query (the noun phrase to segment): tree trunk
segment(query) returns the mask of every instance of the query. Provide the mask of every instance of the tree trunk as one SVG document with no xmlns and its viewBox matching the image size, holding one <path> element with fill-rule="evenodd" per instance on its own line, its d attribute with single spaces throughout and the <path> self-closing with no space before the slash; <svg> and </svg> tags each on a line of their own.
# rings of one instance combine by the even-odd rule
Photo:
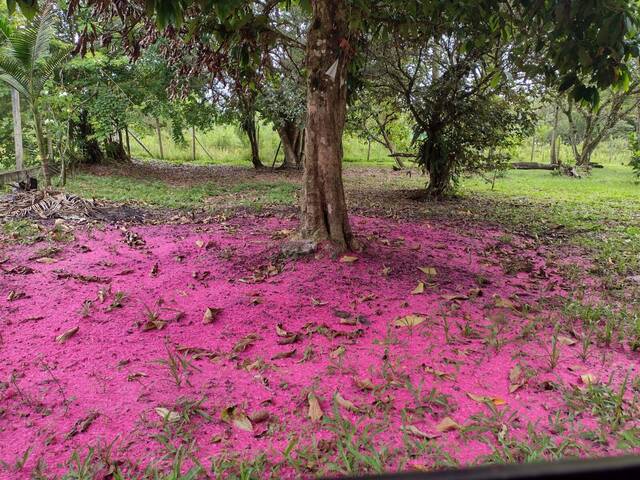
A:
<svg viewBox="0 0 640 480">
<path fill-rule="evenodd" d="M 195 126 L 192 126 L 192 161 L 195 162 L 196 160 L 196 133 Z"/>
<path fill-rule="evenodd" d="M 346 114 L 347 87 L 346 83 L 349 52 L 342 50 L 341 45 L 348 46 L 345 0 L 316 0 L 312 2 L 313 16 L 307 38 L 306 65 L 308 74 L 307 89 L 307 135 L 301 211 L 301 233 L 303 237 L 319 241 L 329 241 L 336 249 L 343 250 L 351 247 L 352 235 L 348 217 L 342 177 L 342 159 L 343 155 L 342 140 Z"/>
<path fill-rule="evenodd" d="M 551 137 L 550 162 L 553 165 L 559 165 L 559 156 L 556 147 L 557 139 L 557 135 L 559 116 L 559 106 L 556 102 L 554 113 L 554 117 L 553 126 Z"/>
<path fill-rule="evenodd" d="M 421 149 L 421 154 L 420 163 L 427 170 L 429 177 L 429 183 L 426 190 L 426 196 L 435 199 L 441 199 L 450 195 L 453 190 L 454 159 L 450 157 L 442 146 L 442 133 L 436 129 L 427 132 L 427 139 L 425 144 Z"/>
<path fill-rule="evenodd" d="M 45 187 L 50 187 L 51 185 L 49 161 L 47 151 L 46 141 L 42 125 L 42 120 L 37 105 L 33 104 L 32 107 L 32 111 L 34 119 L 34 124 L 40 159 L 41 161 L 43 177 Z"/>
<path fill-rule="evenodd" d="M 97 164 L 102 162 L 105 157 L 98 142 L 93 136 L 93 129 L 88 119 L 88 115 L 86 110 L 81 110 L 78 119 L 77 123 L 74 122 L 72 130 L 72 135 L 79 143 L 83 155 L 82 162 L 84 163 Z"/>
<path fill-rule="evenodd" d="M 164 153 L 163 148 L 162 135 L 160 123 L 159 119 L 157 117 L 155 118 L 156 130 L 158 138 L 160 156 L 160 160 L 164 160 Z"/>
<path fill-rule="evenodd" d="M 249 140 L 251 149 L 251 160 L 253 165 L 256 169 L 263 168 L 263 165 L 260 159 L 259 148 L 259 144 L 257 131 L 255 119 L 255 113 L 251 113 L 244 119 L 242 127 L 246 134 Z"/>
<path fill-rule="evenodd" d="M 298 138 L 296 143 L 297 159 L 297 167 L 299 168 L 302 166 L 305 154 L 306 136 L 306 128 L 302 128 L 299 132 Z"/>
<path fill-rule="evenodd" d="M 15 150 L 16 170 L 22 170 L 24 167 L 24 156 L 21 116 L 20 99 L 19 92 L 11 87 L 12 111 L 13 120 L 14 140 Z"/>
<path fill-rule="evenodd" d="M 125 129 L 125 136 L 127 153 L 130 158 L 131 156 L 130 139 L 128 126 L 126 126 Z"/>
<path fill-rule="evenodd" d="M 535 151 L 536 143 L 535 136 L 532 137 L 531 156 L 531 162 L 534 162 L 535 156 Z"/>
<path fill-rule="evenodd" d="M 287 122 L 284 126 L 277 129 L 278 133 L 281 140 L 284 153 L 284 160 L 280 168 L 286 169 L 291 168 L 296 168 L 300 163 L 298 152 L 298 144 L 300 136 L 300 132 L 294 123 Z"/>
</svg>

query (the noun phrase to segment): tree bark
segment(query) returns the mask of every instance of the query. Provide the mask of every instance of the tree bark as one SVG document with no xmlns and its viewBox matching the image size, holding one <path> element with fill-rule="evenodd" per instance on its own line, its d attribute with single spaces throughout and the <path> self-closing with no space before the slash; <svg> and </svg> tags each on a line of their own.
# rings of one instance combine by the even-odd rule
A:
<svg viewBox="0 0 640 480">
<path fill-rule="evenodd" d="M 11 87 L 12 110 L 15 150 L 16 170 L 22 170 L 24 167 L 24 155 L 22 129 L 21 116 L 20 99 L 19 92 Z"/>
<path fill-rule="evenodd" d="M 245 118 L 242 123 L 242 128 L 247 136 L 250 143 L 251 151 L 251 160 L 253 165 L 256 169 L 263 168 L 263 165 L 260 159 L 259 148 L 259 144 L 254 112 L 250 113 L 247 113 Z"/>
<path fill-rule="evenodd" d="M 45 136 L 42 124 L 42 119 L 37 105 L 34 104 L 31 106 L 34 119 L 34 124 L 40 159 L 41 161 L 43 177 L 45 187 L 51 187 L 50 173 L 50 169 Z"/>
<path fill-rule="evenodd" d="M 346 83 L 349 58 L 347 35 L 346 6 L 344 0 L 316 0 L 312 2 L 313 15 L 307 38 L 306 65 L 308 74 L 307 89 L 307 131 L 301 212 L 301 233 L 303 237 L 319 241 L 329 241 L 337 250 L 345 250 L 351 246 L 352 234 L 349 222 L 342 178 L 342 160 L 343 156 L 342 139 L 346 114 L 347 87 Z"/>
<path fill-rule="evenodd" d="M 280 168 L 296 168 L 300 163 L 299 152 L 297 148 L 301 133 L 295 124 L 288 122 L 277 130 L 282 143 L 284 154 L 284 160 Z"/>
</svg>

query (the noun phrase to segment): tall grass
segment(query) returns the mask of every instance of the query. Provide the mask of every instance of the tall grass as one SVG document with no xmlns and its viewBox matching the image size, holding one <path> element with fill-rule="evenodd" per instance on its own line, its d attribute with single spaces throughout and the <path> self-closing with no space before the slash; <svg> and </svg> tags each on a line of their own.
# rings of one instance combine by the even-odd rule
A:
<svg viewBox="0 0 640 480">
<path fill-rule="evenodd" d="M 626 138 L 611 138 L 601 143 L 592 156 L 592 162 L 608 165 L 627 165 L 630 159 L 631 153 Z M 533 161 L 531 157 L 532 147 L 532 138 L 524 140 L 520 146 L 515 149 L 515 158 L 519 161 L 532 161 L 542 163 L 550 163 L 550 144 L 537 142 L 534 149 Z M 560 145 L 560 159 L 562 163 L 569 164 L 574 162 L 573 150 L 571 146 L 564 143 Z"/>
<path fill-rule="evenodd" d="M 184 132 L 185 144 L 176 144 L 171 138 L 168 131 L 162 134 L 163 151 L 165 160 L 178 163 L 193 163 L 203 165 L 216 164 L 250 165 L 250 148 L 247 138 L 235 125 L 218 125 L 206 132 L 197 131 L 196 136 L 205 149 L 196 143 L 196 160 L 193 162 L 190 132 Z M 386 150 L 380 145 L 372 143 L 369 155 L 367 142 L 351 135 L 346 135 L 344 139 L 344 160 L 348 163 L 361 163 L 366 162 L 368 155 L 370 164 L 389 165 L 394 164 Z M 259 137 L 261 160 L 266 165 L 272 165 L 279 142 L 279 137 L 270 125 L 261 124 L 259 128 Z M 160 159 L 160 151 L 158 138 L 155 131 L 150 131 L 137 136 L 151 153 L 150 156 L 132 137 L 130 141 L 132 157 L 144 159 Z M 284 155 L 281 147 L 276 160 L 276 165 L 283 161 Z"/>
</svg>

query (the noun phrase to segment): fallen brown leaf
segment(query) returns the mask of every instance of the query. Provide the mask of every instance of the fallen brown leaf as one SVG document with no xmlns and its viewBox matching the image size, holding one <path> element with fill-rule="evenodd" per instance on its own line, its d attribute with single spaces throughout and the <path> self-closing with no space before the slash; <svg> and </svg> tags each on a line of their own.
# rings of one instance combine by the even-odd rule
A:
<svg viewBox="0 0 640 480">
<path fill-rule="evenodd" d="M 238 353 L 239 353 L 243 352 L 257 340 L 257 335 L 255 334 L 249 334 L 239 341 L 233 348 L 233 352 Z"/>
<path fill-rule="evenodd" d="M 271 357 L 271 360 L 276 360 L 288 358 L 292 357 L 298 351 L 295 348 L 291 350 L 278 353 Z"/>
<path fill-rule="evenodd" d="M 431 277 L 435 277 L 437 275 L 437 271 L 435 267 L 418 267 L 418 270 Z"/>
<path fill-rule="evenodd" d="M 446 417 L 435 427 L 438 432 L 447 432 L 455 430 L 459 430 L 462 428 L 459 424 L 449 417 Z"/>
<path fill-rule="evenodd" d="M 212 307 L 208 307 L 205 311 L 203 317 L 203 324 L 210 324 L 214 322 L 214 321 L 222 311 L 222 309 L 220 308 Z"/>
<path fill-rule="evenodd" d="M 374 390 L 375 387 L 373 383 L 370 379 L 366 378 L 362 379 L 358 378 L 354 378 L 354 382 L 357 387 L 362 390 Z"/>
<path fill-rule="evenodd" d="M 416 295 L 424 293 L 425 289 L 425 283 L 420 281 L 417 285 L 411 292 L 412 295 Z"/>
<path fill-rule="evenodd" d="M 226 422 L 234 426 L 239 429 L 244 431 L 253 432 L 253 426 L 248 416 L 234 405 L 226 408 L 221 412 L 221 419 Z"/>
<path fill-rule="evenodd" d="M 321 407 L 317 398 L 314 393 L 308 393 L 308 402 L 309 406 L 308 413 L 309 418 L 313 421 L 318 421 L 322 418 L 323 414 Z"/>
<path fill-rule="evenodd" d="M 412 314 L 396 319 L 392 324 L 397 327 L 414 327 L 422 323 L 426 320 L 426 317 L 422 315 Z"/>
<path fill-rule="evenodd" d="M 473 400 L 480 403 L 492 403 L 496 406 L 501 406 L 507 404 L 505 400 L 499 397 L 476 395 L 471 393 L 467 393 L 468 397 Z"/>
<path fill-rule="evenodd" d="M 338 405 L 347 410 L 354 412 L 359 412 L 360 410 L 354 403 L 344 398 L 340 393 L 341 392 L 336 392 L 335 395 L 335 400 Z"/>
<path fill-rule="evenodd" d="M 68 439 L 78 434 L 86 431 L 91 425 L 100 415 L 98 412 L 94 411 L 88 414 L 87 416 L 76 421 L 69 432 L 66 434 L 65 439 Z"/>
<path fill-rule="evenodd" d="M 180 420 L 180 414 L 163 407 L 156 407 L 155 412 L 165 421 L 170 423 L 174 423 Z"/>
<path fill-rule="evenodd" d="M 427 433 L 421 430 L 413 425 L 408 425 L 406 426 L 401 426 L 401 431 L 414 436 L 418 438 L 427 439 L 434 439 L 439 437 L 439 434 L 433 434 Z"/>
<path fill-rule="evenodd" d="M 76 326 L 66 331 L 60 335 L 55 338 L 56 342 L 60 343 L 60 344 L 64 343 L 77 334 L 79 330 L 79 326 Z"/>
</svg>

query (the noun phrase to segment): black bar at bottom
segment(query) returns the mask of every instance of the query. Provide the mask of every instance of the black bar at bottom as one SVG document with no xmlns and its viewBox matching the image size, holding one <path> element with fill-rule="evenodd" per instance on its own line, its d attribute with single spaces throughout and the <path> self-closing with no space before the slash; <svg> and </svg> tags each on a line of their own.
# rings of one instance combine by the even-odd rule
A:
<svg viewBox="0 0 640 480">
<path fill-rule="evenodd" d="M 573 460 L 557 462 L 483 466 L 458 470 L 452 470 L 432 472 L 416 472 L 389 474 L 373 476 L 353 477 L 363 480 L 375 479 L 392 480 L 531 480 L 591 480 L 640 479 L 640 456 L 626 456 L 589 460 Z"/>
</svg>

